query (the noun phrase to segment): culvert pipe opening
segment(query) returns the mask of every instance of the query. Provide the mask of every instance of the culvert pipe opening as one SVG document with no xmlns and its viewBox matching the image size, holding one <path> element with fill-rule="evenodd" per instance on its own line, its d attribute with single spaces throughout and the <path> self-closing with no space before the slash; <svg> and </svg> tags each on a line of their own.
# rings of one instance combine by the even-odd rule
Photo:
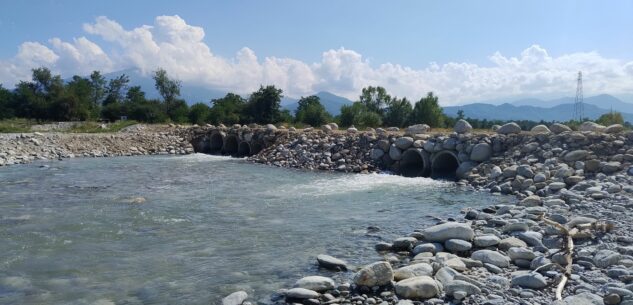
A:
<svg viewBox="0 0 633 305">
<path fill-rule="evenodd" d="M 216 154 L 217 154 L 221 153 L 224 143 L 224 136 L 220 133 L 215 133 L 211 135 L 209 147 L 209 153 Z"/>
<path fill-rule="evenodd" d="M 251 148 L 248 142 L 242 141 L 244 142 L 239 143 L 237 154 L 238 157 L 243 157 L 250 156 L 251 154 Z"/>
<path fill-rule="evenodd" d="M 192 145 L 194 149 L 194 152 L 199 153 L 204 153 L 206 154 L 210 153 L 210 141 L 206 136 L 204 137 L 203 137 L 192 140 Z"/>
<path fill-rule="evenodd" d="M 232 135 L 228 136 L 226 136 L 225 139 L 223 149 L 223 153 L 227 155 L 237 155 L 238 151 L 238 140 L 236 136 Z"/>
<path fill-rule="evenodd" d="M 251 155 L 255 155 L 259 153 L 264 148 L 262 144 L 260 143 L 253 143 L 251 147 Z"/>
<path fill-rule="evenodd" d="M 399 166 L 401 175 L 407 177 L 429 177 L 431 169 L 430 166 L 430 162 L 428 153 L 420 149 L 409 149 L 404 152 Z"/>
<path fill-rule="evenodd" d="M 455 153 L 447 151 L 437 153 L 432 160 L 431 173 L 431 177 L 434 179 L 453 180 L 457 180 L 457 176 L 456 172 L 459 166 L 459 162 L 457 157 Z"/>
</svg>

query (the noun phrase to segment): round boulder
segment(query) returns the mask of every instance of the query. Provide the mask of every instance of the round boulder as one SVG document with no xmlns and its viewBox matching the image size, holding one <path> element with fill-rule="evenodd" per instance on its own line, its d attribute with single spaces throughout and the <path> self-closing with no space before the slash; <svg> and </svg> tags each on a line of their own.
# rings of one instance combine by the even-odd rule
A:
<svg viewBox="0 0 633 305">
<path fill-rule="evenodd" d="M 411 299 L 415 299 L 419 300 L 432 298 L 436 296 L 440 293 L 440 289 L 438 283 L 432 278 L 428 276 L 418 276 L 403 280 L 395 284 L 396 295 L 402 298 Z"/>
<path fill-rule="evenodd" d="M 454 131 L 459 134 L 462 134 L 471 132 L 473 128 L 472 127 L 469 122 L 465 121 L 467 120 L 459 119 L 454 126 Z"/>
<path fill-rule="evenodd" d="M 521 128 L 518 124 L 514 122 L 510 122 L 510 123 L 505 124 L 498 129 L 497 132 L 499 134 L 517 134 L 521 132 Z"/>
<path fill-rule="evenodd" d="M 474 232 L 469 224 L 453 222 L 448 222 L 427 228 L 423 232 L 426 241 L 431 241 L 443 242 L 450 239 L 472 240 L 474 237 Z"/>
<path fill-rule="evenodd" d="M 565 125 L 559 123 L 555 123 L 551 125 L 549 129 L 553 132 L 553 133 L 558 134 L 571 131 L 571 128 Z"/>
<path fill-rule="evenodd" d="M 547 126 L 543 125 L 535 125 L 531 130 L 531 132 L 541 134 L 548 134 L 552 132 L 550 130 Z"/>
<path fill-rule="evenodd" d="M 471 152 L 470 157 L 471 160 L 481 162 L 487 160 L 491 157 L 492 153 L 492 149 L 490 145 L 487 143 L 478 143 L 473 147 Z"/>
<path fill-rule="evenodd" d="M 356 273 L 354 277 L 354 283 L 359 286 L 373 287 L 374 286 L 383 286 L 389 284 L 393 279 L 394 274 L 391 265 L 387 262 L 377 262 L 366 266 Z"/>
<path fill-rule="evenodd" d="M 295 287 L 302 288 L 318 292 L 322 292 L 336 288 L 335 287 L 335 282 L 331 278 L 320 276 L 308 276 L 298 280 L 295 284 Z"/>
</svg>

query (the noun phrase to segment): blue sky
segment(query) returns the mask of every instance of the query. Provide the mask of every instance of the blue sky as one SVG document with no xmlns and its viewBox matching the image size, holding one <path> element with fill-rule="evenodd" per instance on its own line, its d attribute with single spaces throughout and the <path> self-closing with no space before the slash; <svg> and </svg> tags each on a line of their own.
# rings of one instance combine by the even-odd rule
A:
<svg viewBox="0 0 633 305">
<path fill-rule="evenodd" d="M 490 73 L 482 69 L 501 65 L 490 60 L 493 55 L 500 54 L 506 59 L 521 58 L 533 45 L 546 52 L 547 57 L 537 57 L 546 62 L 550 58 L 558 61 L 555 67 L 564 64 L 566 56 L 577 55 L 572 64 L 568 63 L 564 73 L 582 69 L 583 60 L 595 66 L 594 60 L 606 63 L 617 60 L 622 74 L 617 87 L 589 86 L 589 90 L 629 94 L 631 85 L 625 81 L 633 55 L 633 1 L 310 1 L 34 1 L 3 1 L 0 16 L 0 64 L 12 67 L 0 75 L 0 82 L 9 82 L 11 77 L 20 78 L 19 47 L 26 42 L 38 42 L 64 58 L 51 44 L 52 37 L 71 44 L 75 38 L 85 37 L 103 50 L 113 62 L 103 67 L 122 68 L 131 62 L 111 59 L 131 50 L 103 37 L 108 34 L 87 33 L 84 24 L 94 24 L 97 17 L 104 16 L 120 25 L 127 31 L 147 25 L 154 26 L 157 16 L 179 16 L 187 25 L 202 28 L 205 35 L 201 42 L 207 46 L 212 54 L 229 62 L 236 62 L 237 52 L 246 47 L 255 54 L 262 67 L 268 58 L 291 59 L 305 63 L 314 72 L 313 64 L 322 64 L 327 51 L 346 50 L 362 56 L 360 62 L 372 68 L 370 73 L 384 73 L 383 64 L 391 64 L 421 72 L 407 77 L 423 77 L 436 68 L 432 63 L 438 64 L 444 78 L 463 78 L 452 74 L 451 64 L 477 65 L 480 74 Z M 464 80 L 439 86 L 431 81 L 417 83 L 413 80 L 404 83 L 392 79 L 407 74 L 401 71 L 386 79 L 360 76 L 350 81 L 344 73 L 359 74 L 361 70 L 343 69 L 332 76 L 317 71 L 301 88 L 287 88 L 299 95 L 311 90 L 325 89 L 349 96 L 362 85 L 396 83 L 393 90 L 406 96 L 427 90 L 445 91 L 448 96 L 460 94 L 479 99 L 527 95 L 526 89 L 506 88 L 500 94 L 466 93 L 473 80 Z M 62 74 L 80 72 L 86 69 L 70 67 L 68 61 L 47 61 Z M 537 86 L 544 80 L 549 87 L 561 78 L 553 75 L 539 80 L 537 74 L 535 83 L 525 83 L 526 87 Z M 535 92 L 537 96 L 556 96 L 568 91 L 567 87 Z M 201 79 L 199 75 L 186 75 L 175 67 L 173 71 L 185 81 Z M 233 84 L 220 84 L 210 75 L 206 85 L 232 89 Z M 268 82 L 281 79 L 273 76 L 263 76 L 252 82 Z M 606 77 L 611 66 L 594 72 L 595 77 Z M 579 59 L 579 55 L 594 54 L 593 60 Z M 449 92 L 452 86 L 467 87 L 458 92 Z M 161 60 L 156 66 L 170 66 Z M 542 67 L 545 73 L 554 67 Z M 417 91 L 407 87 L 422 87 Z M 532 77 L 540 71 L 532 71 Z M 569 79 L 576 77 L 570 72 Z"/>
</svg>

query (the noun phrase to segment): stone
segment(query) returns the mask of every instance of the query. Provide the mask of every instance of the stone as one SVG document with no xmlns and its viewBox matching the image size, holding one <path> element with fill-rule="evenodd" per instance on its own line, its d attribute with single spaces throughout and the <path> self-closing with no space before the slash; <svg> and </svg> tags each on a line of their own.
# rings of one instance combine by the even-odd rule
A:
<svg viewBox="0 0 633 305">
<path fill-rule="evenodd" d="M 348 269 L 347 264 L 345 261 L 335 258 L 331 256 L 322 254 L 317 256 L 317 261 L 319 266 L 326 269 L 337 271 L 345 271 Z"/>
<path fill-rule="evenodd" d="M 595 294 L 588 292 L 582 292 L 572 296 L 565 297 L 562 302 L 555 302 L 554 305 L 603 305 L 603 299 L 599 296 Z"/>
<path fill-rule="evenodd" d="M 428 228 L 423 231 L 424 236 L 427 241 L 432 241 L 443 242 L 449 239 L 473 240 L 474 236 L 474 232 L 470 225 L 464 223 L 450 222 L 445 223 L 434 226 Z"/>
<path fill-rule="evenodd" d="M 428 276 L 419 276 L 410 278 L 400 281 L 395 284 L 395 291 L 397 296 L 402 298 L 418 300 L 432 298 L 437 296 L 440 292 L 440 288 L 437 282 L 432 278 Z"/>
<path fill-rule="evenodd" d="M 369 287 L 378 286 L 383 286 L 388 284 L 392 281 L 393 277 L 393 271 L 391 265 L 387 262 L 377 262 L 366 266 L 356 273 L 354 277 L 354 283 L 359 286 L 365 286 Z"/>
<path fill-rule="evenodd" d="M 540 197 L 536 195 L 532 195 L 525 198 L 518 203 L 519 206 L 530 207 L 541 206 L 542 204 L 542 202 L 541 197 Z"/>
<path fill-rule="evenodd" d="M 242 291 L 238 291 L 233 293 L 222 299 L 222 305 L 240 305 L 248 298 L 248 294 L 246 292 Z"/>
<path fill-rule="evenodd" d="M 335 282 L 331 278 L 320 276 L 308 276 L 298 280 L 295 284 L 295 287 L 302 288 L 318 292 L 324 292 L 335 288 Z"/>
<path fill-rule="evenodd" d="M 500 238 L 494 235 L 480 235 L 482 236 L 477 236 L 475 237 L 473 242 L 476 247 L 484 248 L 486 247 L 495 246 L 499 243 L 500 239 Z"/>
<path fill-rule="evenodd" d="M 530 273 L 532 272 L 513 276 L 511 283 L 512 286 L 518 286 L 523 288 L 534 289 L 541 289 L 547 287 L 547 281 L 545 277 L 538 273 Z"/>
<path fill-rule="evenodd" d="M 405 134 L 407 135 L 411 135 L 422 134 L 427 132 L 431 129 L 429 125 L 425 124 L 415 124 L 417 125 L 412 125 L 406 128 L 405 130 Z"/>
<path fill-rule="evenodd" d="M 488 160 L 491 156 L 492 154 L 492 150 L 491 146 L 487 143 L 478 143 L 473 147 L 471 152 L 470 157 L 471 160 L 480 162 Z"/>
<path fill-rule="evenodd" d="M 525 242 L 520 239 L 513 237 L 503 238 L 499 243 L 499 249 L 506 251 L 511 248 L 514 247 L 527 247 L 527 246 L 526 242 Z"/>
<path fill-rule="evenodd" d="M 353 134 L 358 132 L 358 129 L 354 127 L 349 127 L 347 130 L 348 133 L 353 133 Z"/>
<path fill-rule="evenodd" d="M 456 171 L 456 176 L 461 179 L 462 179 L 466 178 L 471 171 L 478 165 L 476 162 L 468 161 L 464 162 L 462 162 L 458 167 Z"/>
<path fill-rule="evenodd" d="M 622 256 L 618 253 L 614 251 L 610 250 L 600 250 L 593 256 L 593 261 L 596 266 L 600 268 L 606 268 L 612 265 L 614 265 L 618 263 L 621 257 Z"/>
<path fill-rule="evenodd" d="M 410 251 L 412 250 L 414 245 L 418 240 L 414 237 L 400 237 L 402 238 L 397 238 L 392 244 L 392 249 L 395 251 Z"/>
<path fill-rule="evenodd" d="M 291 288 L 293 289 L 289 289 L 286 293 L 286 298 L 289 299 L 315 299 L 319 297 L 319 293 L 312 290 L 310 290 L 302 288 Z"/>
<path fill-rule="evenodd" d="M 459 134 L 461 134 L 470 133 L 472 130 L 473 129 L 469 122 L 468 122 L 465 120 L 461 119 L 457 121 L 454 126 L 454 131 Z"/>
<path fill-rule="evenodd" d="M 605 128 L 604 132 L 609 134 L 622 132 L 624 129 L 624 127 L 620 124 L 614 124 Z"/>
<path fill-rule="evenodd" d="M 338 124 L 334 122 L 329 123 L 326 125 L 329 125 L 332 130 L 338 130 L 339 128 Z"/>
<path fill-rule="evenodd" d="M 622 163 L 615 161 L 611 161 L 613 162 L 608 162 L 603 165 L 602 168 L 602 172 L 606 174 L 611 174 L 620 170 L 621 164 Z"/>
<path fill-rule="evenodd" d="M 402 150 L 405 150 L 409 148 L 413 145 L 414 139 L 410 137 L 400 137 L 399 139 L 398 137 L 394 143 L 396 147 Z"/>
<path fill-rule="evenodd" d="M 551 125 L 550 125 L 549 129 L 554 133 L 556 134 L 560 134 L 560 133 L 572 131 L 568 126 L 559 123 L 555 123 Z"/>
<path fill-rule="evenodd" d="M 479 250 L 472 253 L 471 258 L 472 259 L 480 261 L 485 264 L 487 263 L 501 268 L 505 268 L 509 267 L 510 259 L 506 256 L 496 251 L 490 250 Z"/>
<path fill-rule="evenodd" d="M 462 252 L 470 250 L 472 248 L 472 244 L 469 242 L 464 240 L 458 239 L 450 239 L 445 241 L 444 245 L 446 249 L 452 252 Z"/>
<path fill-rule="evenodd" d="M 512 247 L 508 249 L 507 254 L 510 258 L 511 260 L 515 261 L 521 259 L 530 261 L 537 257 L 536 256 L 533 251 L 530 250 L 526 248 L 518 247 Z"/>
<path fill-rule="evenodd" d="M 605 295 L 603 299 L 604 304 L 609 305 L 613 305 L 620 304 L 621 300 L 621 297 L 617 294 L 613 294 L 613 293 L 611 294 Z"/>
<path fill-rule="evenodd" d="M 459 291 L 463 291 L 467 293 L 467 295 L 472 295 L 481 293 L 481 289 L 475 285 L 465 281 L 461 280 L 454 280 L 450 282 L 444 287 L 445 294 L 452 295 L 456 292 Z"/>
<path fill-rule="evenodd" d="M 332 127 L 330 125 L 326 124 L 324 126 L 323 124 L 321 128 L 324 132 L 328 133 L 332 132 Z"/>
<path fill-rule="evenodd" d="M 271 124 L 267 124 L 266 127 L 267 130 L 269 131 L 273 131 L 277 130 L 277 127 L 275 125 Z"/>
<path fill-rule="evenodd" d="M 534 177 L 534 173 L 529 165 L 522 165 L 517 167 L 517 174 L 523 177 L 528 178 L 532 178 Z"/>
<path fill-rule="evenodd" d="M 402 157 L 402 151 L 394 144 L 392 144 L 389 150 L 389 156 L 391 159 L 395 161 L 399 161 Z"/>
<path fill-rule="evenodd" d="M 607 128 L 604 126 L 593 122 L 587 121 L 585 122 L 584 122 L 580 125 L 578 130 L 580 131 L 584 131 L 601 132 L 605 130 Z"/>
<path fill-rule="evenodd" d="M 551 133 L 550 129 L 547 126 L 543 125 L 535 125 L 531 130 L 531 132 L 539 134 L 547 134 Z"/>
<path fill-rule="evenodd" d="M 568 162 L 571 162 L 584 160 L 589 153 L 587 150 L 575 150 L 568 153 L 564 156 L 564 160 Z"/>
<path fill-rule="evenodd" d="M 501 126 L 496 132 L 499 134 L 517 134 L 521 132 L 521 128 L 517 123 L 511 122 Z"/>
<path fill-rule="evenodd" d="M 394 280 L 398 281 L 418 276 L 433 276 L 433 268 L 430 264 L 424 263 L 418 263 L 399 268 L 394 271 Z"/>
<path fill-rule="evenodd" d="M 422 244 L 416 245 L 412 251 L 412 255 L 416 255 L 420 253 L 428 252 L 434 254 L 438 252 L 442 252 L 444 249 L 441 243 L 424 243 Z"/>
<path fill-rule="evenodd" d="M 370 154 L 370 158 L 373 160 L 378 160 L 382 158 L 384 154 L 384 151 L 378 148 L 375 148 L 371 150 Z"/>
</svg>

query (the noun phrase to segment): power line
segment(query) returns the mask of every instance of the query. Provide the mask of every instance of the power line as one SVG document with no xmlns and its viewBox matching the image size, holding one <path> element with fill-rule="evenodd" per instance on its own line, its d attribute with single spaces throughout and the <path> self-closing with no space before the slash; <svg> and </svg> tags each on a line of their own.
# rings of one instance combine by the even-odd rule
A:
<svg viewBox="0 0 633 305">
<path fill-rule="evenodd" d="M 574 106 L 574 110 L 573 119 L 578 121 L 579 122 L 583 121 L 584 115 L 584 110 L 583 101 L 584 99 L 583 94 L 582 73 L 581 71 L 578 72 L 577 85 L 576 94 Z"/>
</svg>

